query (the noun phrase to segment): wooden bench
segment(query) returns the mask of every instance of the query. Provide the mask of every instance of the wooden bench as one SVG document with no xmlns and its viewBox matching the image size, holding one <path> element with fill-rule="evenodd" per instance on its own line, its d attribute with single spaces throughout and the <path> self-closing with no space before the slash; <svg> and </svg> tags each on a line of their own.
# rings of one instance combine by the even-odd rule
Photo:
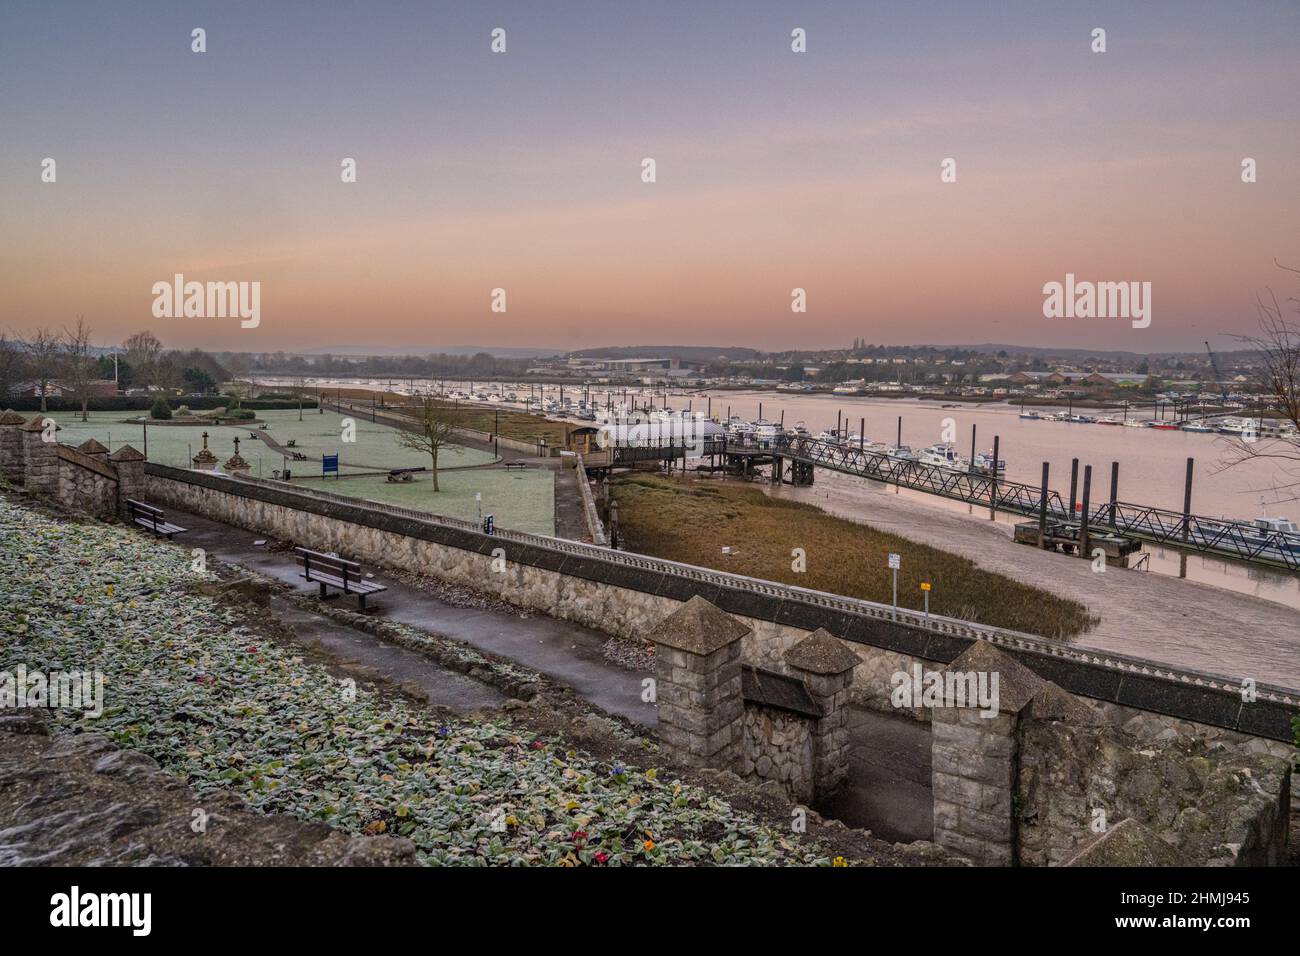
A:
<svg viewBox="0 0 1300 956">
<path fill-rule="evenodd" d="M 515 469 L 523 470 L 529 467 L 527 462 L 520 460 L 513 460 L 504 463 L 504 467 L 508 470 Z"/>
<path fill-rule="evenodd" d="M 317 583 L 320 588 L 320 597 L 325 598 L 328 594 L 327 589 L 331 587 L 357 597 L 359 609 L 365 610 L 367 595 L 388 590 L 386 586 L 364 578 L 359 564 L 345 559 L 299 547 L 295 551 L 304 570 L 301 576 L 310 582 Z"/>
<path fill-rule="evenodd" d="M 166 522 L 163 510 L 136 500 L 128 499 L 127 504 L 131 520 L 159 535 L 164 536 L 170 539 L 173 535 L 186 532 L 188 529 Z"/>
</svg>

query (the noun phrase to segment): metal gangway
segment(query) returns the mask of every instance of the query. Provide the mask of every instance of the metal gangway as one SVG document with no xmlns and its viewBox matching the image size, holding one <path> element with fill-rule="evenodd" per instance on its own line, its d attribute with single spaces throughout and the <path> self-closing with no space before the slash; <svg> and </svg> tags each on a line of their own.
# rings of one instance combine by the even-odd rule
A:
<svg viewBox="0 0 1300 956">
<path fill-rule="evenodd" d="M 786 459 L 1004 512 L 1077 524 L 1083 523 L 1082 509 L 1072 509 L 1056 490 L 998 478 L 986 472 L 939 467 L 897 457 L 848 442 L 838 443 L 811 438 L 780 435 L 770 440 L 727 438 L 724 454 Z M 1240 522 L 1113 500 L 1088 505 L 1087 525 L 1092 529 L 1125 535 L 1156 544 L 1300 572 L 1300 534 L 1262 528 Z"/>
</svg>

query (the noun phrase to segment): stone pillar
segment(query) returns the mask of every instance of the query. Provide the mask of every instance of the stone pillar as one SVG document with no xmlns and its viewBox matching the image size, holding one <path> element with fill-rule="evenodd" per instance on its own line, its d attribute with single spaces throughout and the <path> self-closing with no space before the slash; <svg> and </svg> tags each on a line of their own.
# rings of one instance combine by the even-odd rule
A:
<svg viewBox="0 0 1300 956">
<path fill-rule="evenodd" d="M 216 457 L 208 448 L 208 432 L 202 432 L 203 447 L 192 459 L 192 464 L 194 469 L 211 471 L 215 470 L 218 461 Z"/>
<path fill-rule="evenodd" d="M 0 476 L 14 485 L 20 485 L 24 479 L 24 454 L 23 435 L 21 428 L 26 422 L 23 416 L 11 410 L 6 410 L 0 416 Z"/>
<path fill-rule="evenodd" d="M 39 414 L 21 427 L 24 453 L 24 487 L 29 493 L 55 495 L 58 489 L 58 461 L 55 441 L 45 441 L 46 430 L 44 423 L 47 416 Z"/>
<path fill-rule="evenodd" d="M 78 452 L 102 462 L 107 462 L 110 451 L 93 437 L 88 439 L 76 448 Z"/>
<path fill-rule="evenodd" d="M 251 469 L 251 464 L 236 453 L 224 463 L 224 469 L 227 474 L 235 476 L 248 475 Z"/>
<path fill-rule="evenodd" d="M 741 753 L 744 709 L 741 684 L 741 639 L 750 633 L 750 628 L 697 595 L 660 622 L 648 635 L 656 651 L 656 697 L 658 708 L 658 735 L 673 758 L 682 764 L 732 770 L 738 767 Z"/>
<path fill-rule="evenodd" d="M 128 513 L 126 502 L 128 499 L 141 500 L 145 494 L 144 455 L 129 445 L 124 445 L 107 457 L 117 476 L 117 507 L 119 515 L 126 517 Z"/>
<path fill-rule="evenodd" d="M 822 715 L 812 726 L 814 801 L 828 798 L 847 778 L 849 769 L 849 748 L 848 702 L 854 666 L 862 662 L 860 658 L 826 630 L 819 629 L 785 652 L 783 656 L 787 665 L 800 676 Z"/>
<path fill-rule="evenodd" d="M 960 677 L 965 687 L 977 686 L 982 674 L 992 697 L 989 716 L 968 697 L 966 706 L 953 706 L 951 699 L 932 709 L 932 785 L 935 843 L 984 865 L 1012 865 L 1017 859 L 1014 799 L 1018 781 L 1018 727 L 1024 710 L 1043 689 L 1051 686 L 1018 662 L 984 641 L 977 641 L 946 668 L 931 673 L 941 678 L 951 675 L 954 687 Z"/>
</svg>

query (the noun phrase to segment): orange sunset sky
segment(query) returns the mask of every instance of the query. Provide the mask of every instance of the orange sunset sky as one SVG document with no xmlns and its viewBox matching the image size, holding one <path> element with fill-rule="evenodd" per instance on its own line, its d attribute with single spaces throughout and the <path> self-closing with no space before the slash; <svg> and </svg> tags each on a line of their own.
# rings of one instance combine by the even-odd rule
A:
<svg viewBox="0 0 1300 956">
<path fill-rule="evenodd" d="M 812 348 L 868 341 L 1086 346 L 1143 351 L 1231 346 L 1230 334 L 1251 331 L 1256 290 L 1297 291 L 1272 260 L 1300 267 L 1300 7 L 1293 3 L 1187 4 L 847 4 L 749 3 L 222 4 L 181 13 L 160 4 L 7 4 L 0 11 L 0 326 L 17 333 L 86 317 L 101 345 L 148 327 L 168 345 L 255 350 L 351 347 L 579 347 L 650 343 Z M 1120 320 L 1045 320 L 1041 286 L 1070 272 L 1082 279 L 1151 281 L 1154 322 L 1141 331 Z M 154 319 L 151 286 L 180 272 L 188 279 L 262 282 L 262 318 L 256 330 L 229 319 Z M 807 289 L 808 313 L 791 314 L 791 288 Z M 492 288 L 507 289 L 507 313 L 489 311 Z M 792 28 L 807 29 L 808 53 L 790 51 Z M 358 182 L 340 182 L 342 158 L 357 159 Z M 493 27 L 507 29 L 507 53 L 488 49 Z M 191 29 L 207 29 L 207 53 L 191 53 Z M 656 159 L 658 182 L 641 182 L 642 157 Z M 1092 28 L 1107 29 L 1107 52 L 1090 51 Z M 957 182 L 940 183 L 943 158 L 957 160 Z M 1258 162 L 1258 182 L 1241 182 L 1242 158 Z M 57 182 L 41 182 L 43 158 L 57 160 Z"/>
</svg>

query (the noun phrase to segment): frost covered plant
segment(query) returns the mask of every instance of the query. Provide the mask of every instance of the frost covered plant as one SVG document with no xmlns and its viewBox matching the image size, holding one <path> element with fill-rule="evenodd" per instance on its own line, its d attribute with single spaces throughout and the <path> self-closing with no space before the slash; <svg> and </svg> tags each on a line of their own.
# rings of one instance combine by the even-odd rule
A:
<svg viewBox="0 0 1300 956">
<path fill-rule="evenodd" d="M 62 731 L 94 730 L 150 755 L 199 792 L 236 790 L 256 808 L 328 823 L 349 833 L 400 834 L 415 842 L 420 860 L 431 865 L 830 864 L 822 849 L 759 823 L 709 792 L 647 770 L 607 764 L 510 724 L 510 720 L 445 718 L 362 686 L 345 696 L 331 673 L 248 628 L 238 611 L 185 589 L 194 579 L 188 551 L 109 525 L 60 523 L 0 499 L 0 598 L 5 609 L 0 641 L 4 661 L 21 659 L 49 670 L 99 669 L 106 678 L 104 716 L 92 722 L 66 711 L 58 715 Z M 498 808 L 507 808 L 509 824 L 501 828 Z"/>
</svg>

